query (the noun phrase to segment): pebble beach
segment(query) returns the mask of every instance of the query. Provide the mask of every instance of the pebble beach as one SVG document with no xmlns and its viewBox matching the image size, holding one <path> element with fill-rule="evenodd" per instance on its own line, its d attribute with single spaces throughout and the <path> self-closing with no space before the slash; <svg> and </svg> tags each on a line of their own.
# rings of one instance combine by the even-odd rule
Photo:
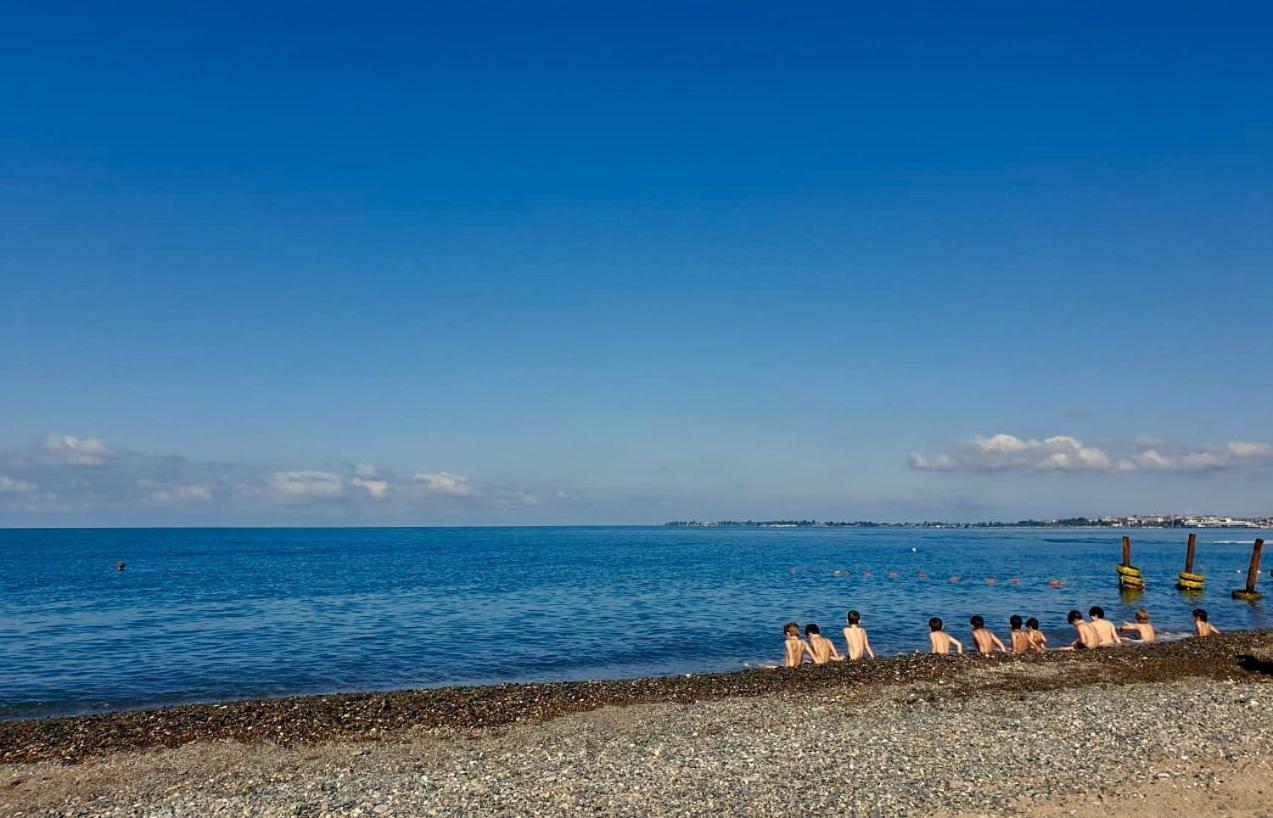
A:
<svg viewBox="0 0 1273 818">
<path fill-rule="evenodd" d="M 847 665 L 603 682 L 508 685 L 195 705 L 142 712 L 0 723 L 0 816 L 669 815 L 826 815 L 1195 814 L 1261 815 L 1272 761 L 1273 634 L 1237 633 L 1215 638 L 1090 652 L 1004 658 L 900 656 Z"/>
</svg>

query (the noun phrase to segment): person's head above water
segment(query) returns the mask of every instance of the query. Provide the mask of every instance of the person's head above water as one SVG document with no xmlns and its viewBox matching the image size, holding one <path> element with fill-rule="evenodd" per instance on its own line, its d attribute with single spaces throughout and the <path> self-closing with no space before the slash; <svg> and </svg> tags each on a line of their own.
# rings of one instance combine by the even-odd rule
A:
<svg viewBox="0 0 1273 818">
<path fill-rule="evenodd" d="M 974 629 L 982 629 L 985 625 L 983 616 L 977 615 L 973 615 L 970 620 L 971 627 Z"/>
<path fill-rule="evenodd" d="M 784 624 L 784 634 L 787 636 L 799 636 L 799 627 L 798 623 L 792 621 Z"/>
<path fill-rule="evenodd" d="M 943 626 L 943 621 L 938 617 L 932 617 L 929 621 L 930 630 L 934 631 L 938 631 L 942 630 Z"/>
<path fill-rule="evenodd" d="M 1089 616 L 1095 619 L 1104 619 L 1105 613 L 1101 606 L 1092 606 L 1089 610 Z"/>
<path fill-rule="evenodd" d="M 1208 615 L 1206 609 L 1197 608 L 1192 611 L 1192 617 L 1202 622 L 1208 622 Z"/>
<path fill-rule="evenodd" d="M 1135 618 L 1138 623 L 1146 623 L 1150 622 L 1150 614 L 1148 610 L 1144 608 L 1138 608 L 1135 612 Z"/>
<path fill-rule="evenodd" d="M 860 622 L 860 613 L 856 610 L 850 610 L 847 614 L 847 620 L 849 625 L 858 625 Z"/>
<path fill-rule="evenodd" d="M 820 630 L 819 626 L 815 623 L 810 623 L 805 626 L 805 635 L 808 636 L 816 635 L 820 635 Z"/>
<path fill-rule="evenodd" d="M 1067 623 L 1073 624 L 1082 620 L 1082 613 L 1078 610 L 1071 610 L 1067 616 Z"/>
<path fill-rule="evenodd" d="M 1014 614 L 1010 618 L 1010 626 L 1012 630 L 1021 630 L 1023 623 L 1022 617 Z"/>
<path fill-rule="evenodd" d="M 1032 617 L 1025 621 L 1027 628 L 1035 630 L 1039 630 L 1039 622 L 1036 618 Z"/>
</svg>

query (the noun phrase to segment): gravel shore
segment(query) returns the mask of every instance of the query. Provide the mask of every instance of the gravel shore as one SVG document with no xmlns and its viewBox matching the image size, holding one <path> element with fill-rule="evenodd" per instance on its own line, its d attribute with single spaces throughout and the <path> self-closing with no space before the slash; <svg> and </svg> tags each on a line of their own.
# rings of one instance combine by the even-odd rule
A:
<svg viewBox="0 0 1273 818">
<path fill-rule="evenodd" d="M 48 760 L 50 753 L 4 745 L 9 755 L 32 758 L 0 766 L 0 815 L 144 816 L 511 815 L 857 815 L 1066 814 L 1118 804 L 1177 804 L 1185 814 L 1208 814 L 1218 787 L 1243 787 L 1233 804 L 1263 787 L 1273 755 L 1273 678 L 1254 656 L 1267 655 L 1273 635 L 1238 634 L 1153 647 L 1011 659 L 901 657 L 852 667 L 728 674 L 743 693 L 731 694 L 721 677 L 678 677 L 659 690 L 637 686 L 645 702 L 570 701 L 589 685 L 502 686 L 469 692 L 538 690 L 543 707 L 521 720 L 497 709 L 455 711 L 501 714 L 490 723 L 430 720 L 369 736 L 366 731 L 324 736 L 301 726 L 287 742 L 215 736 L 115 750 L 100 741 L 74 764 Z M 432 692 L 242 703 L 240 707 L 317 707 L 315 701 L 391 702 L 391 711 Z M 6 724 L 3 741 L 50 735 L 51 723 L 68 732 L 73 719 Z M 190 707 L 96 718 L 94 730 L 121 718 L 190 719 Z M 612 695 L 629 683 L 600 683 Z M 715 680 L 700 690 L 692 686 L 700 678 Z"/>
</svg>

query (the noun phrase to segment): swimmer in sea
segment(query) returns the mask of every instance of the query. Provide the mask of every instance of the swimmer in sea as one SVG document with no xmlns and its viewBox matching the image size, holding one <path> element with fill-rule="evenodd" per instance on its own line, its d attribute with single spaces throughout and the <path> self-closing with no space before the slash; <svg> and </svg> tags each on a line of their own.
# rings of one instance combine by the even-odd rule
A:
<svg viewBox="0 0 1273 818">
<path fill-rule="evenodd" d="M 1070 646 L 1077 650 L 1094 649 L 1100 646 L 1100 638 L 1089 623 L 1084 620 L 1079 610 L 1071 610 L 1067 617 L 1067 622 L 1076 628 L 1077 637 Z"/>
<path fill-rule="evenodd" d="M 1099 606 L 1093 606 L 1089 609 L 1090 625 L 1097 634 L 1101 648 L 1120 645 L 1121 640 L 1113 624 L 1104 618 L 1104 609 Z"/>
<path fill-rule="evenodd" d="M 1195 631 L 1196 636 L 1201 637 L 1206 637 L 1220 634 L 1221 632 L 1214 626 L 1209 623 L 1207 610 L 1199 608 L 1193 610 L 1192 614 L 1194 619 Z"/>
<path fill-rule="evenodd" d="M 815 664 L 821 665 L 833 661 L 843 661 L 844 657 L 840 655 L 831 640 L 827 639 L 820 634 L 820 628 L 817 624 L 811 623 L 805 627 L 805 635 Z"/>
<path fill-rule="evenodd" d="M 964 652 L 963 644 L 943 630 L 944 625 L 942 619 L 933 616 L 929 621 L 930 631 L 930 653 L 944 655 L 949 654 L 952 644 L 956 649 L 961 656 Z"/>
<path fill-rule="evenodd" d="M 974 644 L 978 653 L 984 655 L 991 655 L 996 649 L 1000 652 L 1006 653 L 1007 649 L 998 637 L 986 627 L 983 617 L 975 614 L 970 621 L 972 630 L 971 632 Z"/>
<path fill-rule="evenodd" d="M 1040 624 L 1037 618 L 1032 617 L 1026 620 L 1027 636 L 1032 648 L 1041 653 L 1045 651 L 1047 640 L 1046 636 L 1040 629 Z"/>
<path fill-rule="evenodd" d="M 860 626 L 860 613 L 856 610 L 850 610 L 846 617 L 848 625 L 843 631 L 846 642 L 846 652 L 848 659 L 855 661 L 861 659 L 864 655 L 875 658 L 873 650 L 870 645 L 867 631 Z"/>
<path fill-rule="evenodd" d="M 1138 641 L 1145 643 L 1155 642 L 1156 636 L 1154 627 L 1150 621 L 1150 614 L 1147 609 L 1142 607 L 1135 611 L 1135 622 L 1122 622 L 1121 630 L 1135 634 Z"/>
<path fill-rule="evenodd" d="M 806 653 L 813 662 L 814 657 L 808 644 L 799 637 L 799 626 L 795 621 L 784 624 L 784 654 L 783 667 L 798 667 L 803 663 Z"/>
<path fill-rule="evenodd" d="M 1032 643 L 1028 633 L 1023 628 L 1023 620 L 1021 616 L 1013 614 L 1010 619 L 1011 652 L 1016 655 L 1022 655 L 1034 650 L 1041 652 L 1041 648 L 1036 648 Z"/>
</svg>

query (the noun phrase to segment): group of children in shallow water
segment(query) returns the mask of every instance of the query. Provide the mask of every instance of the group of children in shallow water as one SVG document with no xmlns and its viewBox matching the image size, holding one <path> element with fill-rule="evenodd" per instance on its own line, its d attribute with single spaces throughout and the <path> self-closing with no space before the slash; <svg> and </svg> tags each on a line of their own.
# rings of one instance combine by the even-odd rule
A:
<svg viewBox="0 0 1273 818">
<path fill-rule="evenodd" d="M 843 629 L 846 651 L 842 656 L 832 641 L 822 635 L 817 624 L 806 624 L 804 639 L 800 635 L 800 627 L 795 621 L 784 625 L 785 647 L 783 667 L 799 666 L 807 660 L 815 664 L 875 657 L 867 632 L 861 625 L 861 615 L 856 609 L 847 613 L 847 626 Z M 1104 610 L 1098 605 L 1088 610 L 1090 619 L 1085 621 L 1079 609 L 1070 611 L 1066 621 L 1076 629 L 1076 639 L 1060 650 L 1087 650 L 1124 644 L 1119 630 L 1128 634 L 1127 642 L 1150 643 L 1157 639 L 1147 608 L 1136 609 L 1134 622 L 1124 622 L 1117 628 L 1105 618 Z M 977 653 L 988 655 L 996 652 L 1022 654 L 1047 651 L 1047 637 L 1041 632 L 1037 618 L 1023 619 L 1018 615 L 1010 616 L 1011 640 L 1010 650 L 986 625 L 982 616 L 976 615 L 970 620 L 973 645 Z M 943 621 L 936 616 L 929 620 L 930 654 L 965 653 L 963 644 L 945 631 Z M 1204 637 L 1218 634 L 1219 630 L 1209 623 L 1206 610 L 1199 608 L 1192 611 L 1195 636 Z"/>
</svg>

